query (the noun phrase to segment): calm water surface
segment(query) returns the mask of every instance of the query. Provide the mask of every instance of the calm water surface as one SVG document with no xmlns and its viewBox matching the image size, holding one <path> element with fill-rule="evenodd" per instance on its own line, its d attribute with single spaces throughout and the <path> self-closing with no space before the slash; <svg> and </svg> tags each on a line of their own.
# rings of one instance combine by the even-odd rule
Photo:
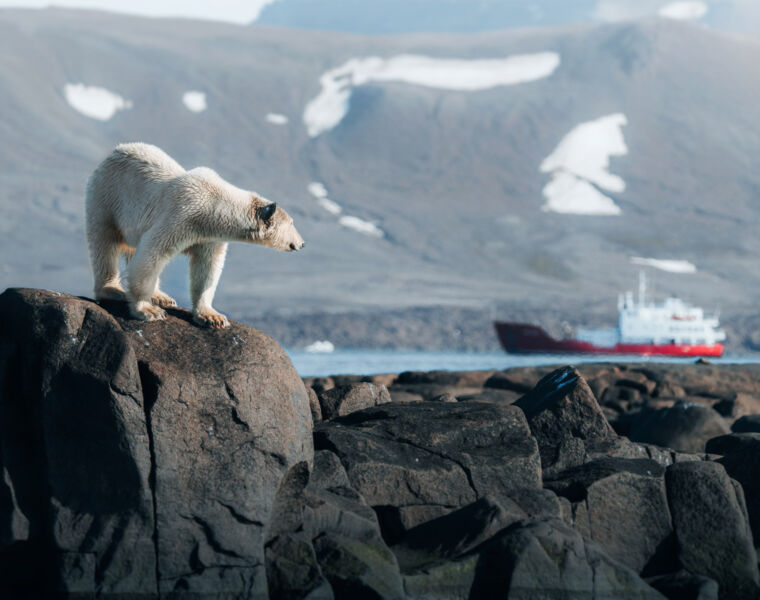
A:
<svg viewBox="0 0 760 600">
<path fill-rule="evenodd" d="M 333 353 L 311 353 L 298 349 L 287 351 L 301 377 L 353 374 L 365 375 L 383 373 L 398 373 L 405 371 L 451 370 L 455 371 L 499 369 L 527 366 L 579 364 L 589 362 L 694 363 L 694 358 L 677 358 L 645 357 L 633 355 L 577 355 L 547 354 L 513 355 L 500 352 L 467 353 L 461 352 L 336 349 Z M 760 363 L 760 354 L 754 355 L 727 355 L 720 359 L 710 359 L 715 364 Z"/>
</svg>

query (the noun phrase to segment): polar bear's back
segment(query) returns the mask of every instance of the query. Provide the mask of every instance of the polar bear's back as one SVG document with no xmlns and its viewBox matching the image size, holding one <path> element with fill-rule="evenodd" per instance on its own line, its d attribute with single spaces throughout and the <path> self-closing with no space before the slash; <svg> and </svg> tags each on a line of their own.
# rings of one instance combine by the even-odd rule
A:
<svg viewBox="0 0 760 600">
<path fill-rule="evenodd" d="M 127 143 L 118 145 L 94 171 L 87 184 L 86 207 L 88 226 L 95 228 L 107 226 L 118 228 L 129 244 L 144 232 L 162 211 L 166 188 L 186 172 L 177 162 L 160 149 L 150 144 L 138 143 Z"/>
</svg>

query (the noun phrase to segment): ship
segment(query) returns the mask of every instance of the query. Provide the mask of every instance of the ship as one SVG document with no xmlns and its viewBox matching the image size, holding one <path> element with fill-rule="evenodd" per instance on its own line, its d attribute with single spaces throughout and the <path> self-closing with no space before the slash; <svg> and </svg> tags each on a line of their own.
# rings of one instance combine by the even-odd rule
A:
<svg viewBox="0 0 760 600">
<path fill-rule="evenodd" d="M 718 314 L 707 317 L 702 309 L 691 305 L 675 297 L 670 297 L 659 303 L 651 301 L 646 297 L 646 279 L 643 271 L 639 275 L 638 301 L 631 291 L 618 296 L 618 325 L 612 328 L 600 329 L 578 329 L 573 337 L 566 339 L 556 339 L 535 324 L 495 321 L 494 325 L 502 347 L 509 353 L 568 353 L 591 354 L 621 354 L 655 356 L 701 357 L 720 357 L 723 353 L 726 334 L 719 327 Z"/>
</svg>

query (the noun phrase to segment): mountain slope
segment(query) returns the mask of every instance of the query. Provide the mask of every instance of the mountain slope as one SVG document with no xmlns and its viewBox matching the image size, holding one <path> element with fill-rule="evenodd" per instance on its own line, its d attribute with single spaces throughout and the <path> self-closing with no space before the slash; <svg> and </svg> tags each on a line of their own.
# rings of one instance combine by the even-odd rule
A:
<svg viewBox="0 0 760 600">
<path fill-rule="evenodd" d="M 140 140 L 157 144 L 188 168 L 201 164 L 214 168 L 225 178 L 280 202 L 293 216 L 309 247 L 296 255 L 234 244 L 219 289 L 217 306 L 235 319 L 275 311 L 286 314 L 426 306 L 476 307 L 485 310 L 500 304 L 555 311 L 561 305 L 572 318 L 580 306 L 613 314 L 615 293 L 632 285 L 637 270 L 632 257 L 687 260 L 698 268 L 694 275 L 658 274 L 654 283 L 661 292 L 675 292 L 709 308 L 719 302 L 727 312 L 750 312 L 760 287 L 757 201 L 760 179 L 752 159 L 760 153 L 759 43 L 665 20 L 605 26 L 457 35 L 361 36 L 172 20 L 155 20 L 81 11 L 7 11 L 0 12 L 0 288 L 25 285 L 89 295 L 91 282 L 83 232 L 83 194 L 86 177 L 116 142 Z M 519 83 L 464 90 L 451 79 L 429 86 L 415 83 L 445 60 L 492 60 L 555 53 L 560 61 L 550 74 Z M 625 152 L 600 149 L 601 181 L 571 165 L 541 172 L 541 166 L 578 127 L 618 113 Z M 567 174 L 575 187 L 568 192 L 602 195 L 620 209 L 619 216 L 565 214 L 547 210 L 546 185 Z M 325 81 L 348 101 L 336 125 L 311 136 L 302 118 L 307 105 L 325 91 Z M 89 94 L 94 86 L 118 95 L 124 105 L 105 121 L 78 112 L 66 98 L 74 90 Z M 165 276 L 166 289 L 187 303 L 185 264 L 179 258 Z M 428 58 L 416 71 L 399 71 L 396 57 L 410 54 Z M 196 113 L 182 102 L 186 92 L 201 92 L 206 108 Z M 308 187 L 321 182 L 324 194 L 343 211 L 335 216 Z M 358 232 L 368 222 L 383 232 L 380 236 Z"/>
</svg>

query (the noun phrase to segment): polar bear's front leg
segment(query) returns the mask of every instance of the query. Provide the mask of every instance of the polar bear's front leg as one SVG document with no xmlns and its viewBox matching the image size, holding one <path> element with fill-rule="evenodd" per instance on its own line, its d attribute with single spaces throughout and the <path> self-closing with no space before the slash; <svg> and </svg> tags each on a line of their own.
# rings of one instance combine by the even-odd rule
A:
<svg viewBox="0 0 760 600">
<path fill-rule="evenodd" d="M 205 243 L 192 246 L 188 251 L 190 255 L 190 289 L 193 308 L 194 320 L 198 324 L 214 328 L 221 328 L 230 327 L 227 317 L 213 309 L 212 303 L 215 292 L 224 264 L 227 248 L 227 243 Z"/>
<path fill-rule="evenodd" d="M 152 297 L 156 289 L 159 275 L 174 254 L 155 241 L 153 237 L 149 231 L 141 240 L 134 254 L 128 264 L 128 295 L 130 310 L 133 317 L 146 321 L 162 320 L 166 318 L 166 311 L 152 303 Z"/>
</svg>

